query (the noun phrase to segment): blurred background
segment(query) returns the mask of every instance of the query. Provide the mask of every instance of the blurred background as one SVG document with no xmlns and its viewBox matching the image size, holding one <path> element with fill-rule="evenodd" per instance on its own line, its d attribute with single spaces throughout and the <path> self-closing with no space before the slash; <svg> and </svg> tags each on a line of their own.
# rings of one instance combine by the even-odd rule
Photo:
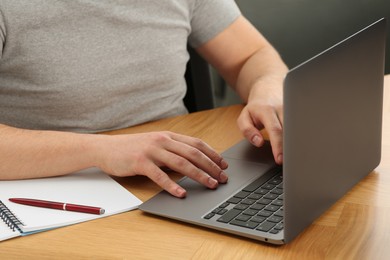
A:
<svg viewBox="0 0 390 260">
<path fill-rule="evenodd" d="M 289 68 L 293 68 L 302 62 L 323 51 L 350 35 L 358 31 L 373 22 L 383 17 L 390 19 L 390 0 L 319 0 L 315 1 L 311 0 L 236 0 L 237 3 L 243 14 L 271 43 L 279 52 Z M 210 68 L 214 106 L 216 107 L 240 103 L 240 100 L 218 75 L 213 68 Z M 390 21 L 388 21 L 388 29 L 387 40 L 385 73 L 390 74 Z"/>
</svg>

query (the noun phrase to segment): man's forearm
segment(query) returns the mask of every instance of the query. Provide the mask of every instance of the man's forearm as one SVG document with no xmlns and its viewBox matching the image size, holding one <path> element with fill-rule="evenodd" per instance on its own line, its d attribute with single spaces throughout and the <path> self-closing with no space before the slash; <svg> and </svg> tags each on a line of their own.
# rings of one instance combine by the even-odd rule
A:
<svg viewBox="0 0 390 260">
<path fill-rule="evenodd" d="M 284 63 L 281 59 L 278 53 L 270 46 L 268 47 L 264 47 L 255 52 L 245 63 L 241 69 L 238 76 L 236 84 L 235 89 L 242 99 L 243 101 L 247 102 L 252 88 L 261 85 L 266 87 L 266 85 L 271 86 L 275 88 L 281 87 L 285 76 L 288 70 L 287 66 Z"/>
<path fill-rule="evenodd" d="M 96 159 L 95 142 L 99 137 L 98 135 L 69 133 L 65 132 L 53 131 L 24 130 L 3 125 L 0 125 L 0 155 L 2 163 L 0 165 L 0 180 L 34 178 L 61 175 L 94 166 Z"/>
</svg>

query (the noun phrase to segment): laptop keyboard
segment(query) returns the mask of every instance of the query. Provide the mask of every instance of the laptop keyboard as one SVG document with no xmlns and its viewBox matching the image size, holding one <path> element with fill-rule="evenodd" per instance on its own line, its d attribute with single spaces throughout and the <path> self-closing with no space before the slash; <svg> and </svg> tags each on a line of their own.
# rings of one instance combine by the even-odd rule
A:
<svg viewBox="0 0 390 260">
<path fill-rule="evenodd" d="M 276 234 L 283 230 L 283 181 L 282 168 L 278 167 L 273 170 L 275 175 L 266 181 L 261 177 L 255 180 L 202 218 L 206 219 L 216 219 L 216 221 L 251 229 Z"/>
</svg>

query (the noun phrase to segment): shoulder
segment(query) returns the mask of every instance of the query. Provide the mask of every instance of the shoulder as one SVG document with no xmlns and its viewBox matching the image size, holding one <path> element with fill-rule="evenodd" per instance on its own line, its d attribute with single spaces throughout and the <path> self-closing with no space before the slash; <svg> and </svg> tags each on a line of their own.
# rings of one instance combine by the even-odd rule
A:
<svg viewBox="0 0 390 260">
<path fill-rule="evenodd" d="M 191 34 L 189 38 L 190 44 L 195 48 L 206 42 L 214 37 L 225 29 L 235 21 L 239 17 L 241 13 L 237 5 L 234 0 L 193 0 L 191 4 L 192 8 L 191 13 Z"/>
</svg>

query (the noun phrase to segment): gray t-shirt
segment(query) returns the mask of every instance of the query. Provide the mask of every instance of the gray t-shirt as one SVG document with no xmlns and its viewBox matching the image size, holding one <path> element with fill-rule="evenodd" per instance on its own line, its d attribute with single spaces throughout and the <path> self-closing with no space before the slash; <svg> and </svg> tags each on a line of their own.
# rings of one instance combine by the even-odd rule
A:
<svg viewBox="0 0 390 260">
<path fill-rule="evenodd" d="M 82 132 L 95 132 L 121 128 L 187 112 L 182 100 L 186 91 L 184 75 L 188 59 L 187 46 L 188 42 L 195 47 L 208 41 L 228 26 L 239 16 L 240 12 L 233 0 L 55 0 L 0 0 L 0 123 L 28 129 L 47 129 Z"/>
</svg>

